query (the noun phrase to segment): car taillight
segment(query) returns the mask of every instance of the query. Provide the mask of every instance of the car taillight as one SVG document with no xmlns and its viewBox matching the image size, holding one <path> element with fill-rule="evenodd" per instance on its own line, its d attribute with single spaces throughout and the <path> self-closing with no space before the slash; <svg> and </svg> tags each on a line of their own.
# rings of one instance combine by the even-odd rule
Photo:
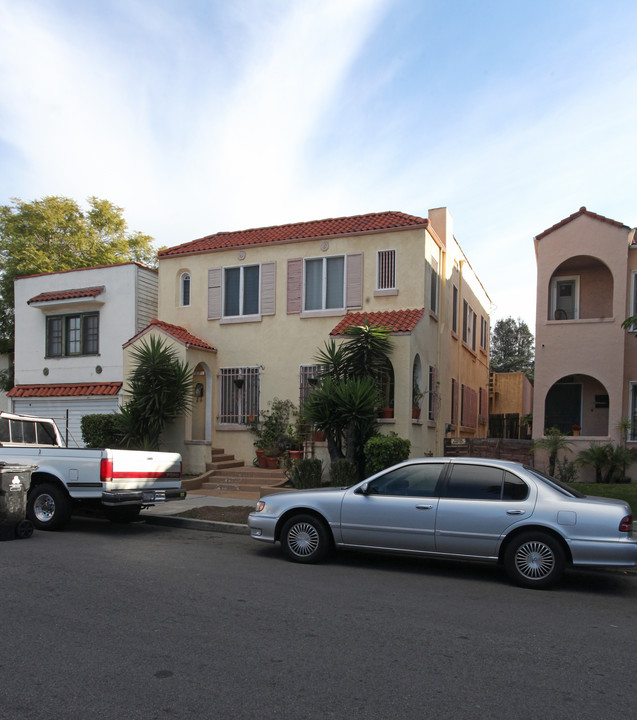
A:
<svg viewBox="0 0 637 720">
<path fill-rule="evenodd" d="M 619 527 L 619 532 L 630 532 L 632 528 L 633 520 L 632 515 L 626 515 L 621 521 Z"/>
<path fill-rule="evenodd" d="M 112 481 L 113 477 L 113 459 L 106 458 L 101 460 L 100 467 L 100 478 L 101 482 L 108 482 Z"/>
</svg>

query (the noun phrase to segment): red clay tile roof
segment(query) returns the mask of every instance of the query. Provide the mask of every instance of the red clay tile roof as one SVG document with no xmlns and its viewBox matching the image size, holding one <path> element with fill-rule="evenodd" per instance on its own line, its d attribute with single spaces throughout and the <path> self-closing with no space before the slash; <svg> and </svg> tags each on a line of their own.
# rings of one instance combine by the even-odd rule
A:
<svg viewBox="0 0 637 720">
<path fill-rule="evenodd" d="M 50 385 L 17 385 L 8 392 L 8 397 L 20 398 L 53 397 L 107 396 L 113 396 L 118 394 L 122 386 L 122 382 L 107 382 L 105 383 L 52 384 Z"/>
<path fill-rule="evenodd" d="M 171 337 L 184 345 L 188 348 L 201 349 L 217 353 L 215 348 L 199 338 L 193 335 L 183 327 L 171 324 L 154 318 L 149 325 L 143 330 L 125 343 L 123 347 L 126 347 L 154 327 L 158 328 Z"/>
<path fill-rule="evenodd" d="M 424 309 L 415 309 L 413 310 L 408 310 L 348 313 L 337 325 L 331 332 L 331 335 L 343 335 L 349 327 L 363 325 L 366 319 L 370 326 L 377 327 L 389 327 L 391 331 L 396 333 L 403 332 L 408 333 L 412 332 L 418 322 L 424 314 Z"/>
<path fill-rule="evenodd" d="M 539 240 L 561 227 L 567 224 L 576 218 L 584 215 L 619 228 L 630 230 L 631 228 L 617 221 L 610 219 L 587 210 L 586 207 L 581 207 L 578 211 L 547 229 L 535 237 L 536 240 Z"/>
<path fill-rule="evenodd" d="M 229 232 L 222 232 L 160 251 L 157 257 L 162 258 L 247 246 L 361 234 L 404 229 L 412 227 L 427 227 L 429 220 L 393 211 L 312 221 L 276 226 Z"/>
<path fill-rule="evenodd" d="M 38 302 L 47 302 L 59 300 L 88 298 L 91 297 L 95 298 L 105 291 L 105 286 L 101 286 L 46 292 L 41 293 L 28 300 L 27 304 Z"/>
</svg>

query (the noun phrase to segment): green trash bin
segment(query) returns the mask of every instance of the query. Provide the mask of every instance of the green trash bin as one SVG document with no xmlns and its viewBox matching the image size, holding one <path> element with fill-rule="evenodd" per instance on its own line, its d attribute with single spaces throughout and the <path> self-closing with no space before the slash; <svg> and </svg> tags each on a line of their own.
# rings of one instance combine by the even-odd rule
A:
<svg viewBox="0 0 637 720">
<path fill-rule="evenodd" d="M 8 540 L 16 538 L 25 539 L 30 537 L 33 533 L 33 526 L 30 521 L 26 519 L 27 494 L 31 483 L 31 474 L 38 466 L 24 465 L 11 465 L 0 461 L 0 540 Z"/>
</svg>

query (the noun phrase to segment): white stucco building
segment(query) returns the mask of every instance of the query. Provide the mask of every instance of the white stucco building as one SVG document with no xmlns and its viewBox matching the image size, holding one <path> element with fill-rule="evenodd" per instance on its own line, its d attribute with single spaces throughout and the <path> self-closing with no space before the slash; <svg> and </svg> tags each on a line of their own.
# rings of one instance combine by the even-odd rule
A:
<svg viewBox="0 0 637 720">
<path fill-rule="evenodd" d="M 15 412 L 55 418 L 63 435 L 68 437 L 68 446 L 82 446 L 80 426 L 81 417 L 86 414 L 111 412 L 117 409 L 121 400 L 123 376 L 122 345 L 150 323 L 157 316 L 158 294 L 158 272 L 135 262 L 23 277 L 15 280 L 15 386 L 9 393 L 11 409 Z"/>
</svg>

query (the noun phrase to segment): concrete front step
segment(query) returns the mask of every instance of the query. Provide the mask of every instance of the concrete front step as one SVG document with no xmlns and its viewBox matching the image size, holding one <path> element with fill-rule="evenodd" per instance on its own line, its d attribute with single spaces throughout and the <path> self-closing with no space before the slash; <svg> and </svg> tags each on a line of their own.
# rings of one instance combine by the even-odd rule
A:
<svg viewBox="0 0 637 720">
<path fill-rule="evenodd" d="M 224 471 L 233 468 L 241 468 L 245 467 L 245 462 L 234 459 L 232 455 L 229 457 L 233 459 L 229 459 L 218 461 L 215 460 L 213 463 L 206 463 L 206 469 L 215 471 L 224 470 Z"/>
</svg>

